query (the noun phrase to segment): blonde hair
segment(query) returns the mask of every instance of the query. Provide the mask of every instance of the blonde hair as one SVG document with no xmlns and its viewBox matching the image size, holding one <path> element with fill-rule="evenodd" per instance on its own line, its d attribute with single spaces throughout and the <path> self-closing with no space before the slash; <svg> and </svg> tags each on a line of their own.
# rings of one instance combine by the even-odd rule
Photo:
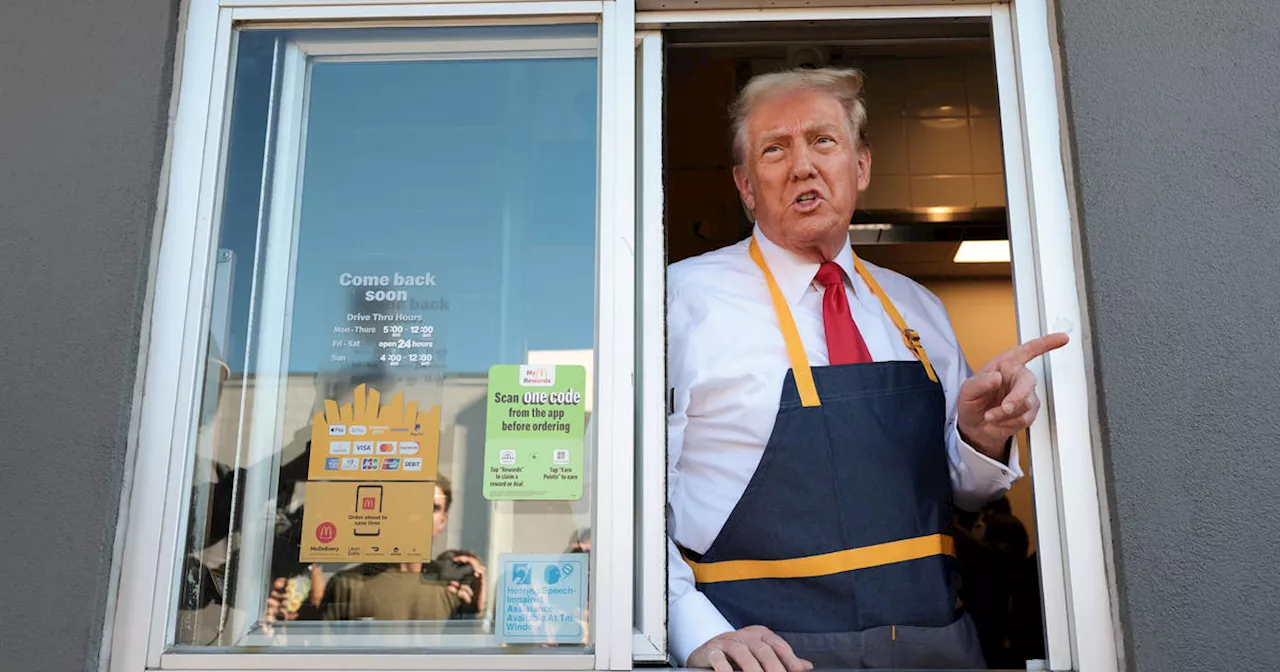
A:
<svg viewBox="0 0 1280 672">
<path fill-rule="evenodd" d="M 866 145 L 865 128 L 867 114 L 863 94 L 864 75 L 859 69 L 829 68 L 800 68 L 754 76 L 737 96 L 730 108 L 733 158 L 735 165 L 742 165 L 746 160 L 747 130 L 746 120 L 761 102 L 781 94 L 799 90 L 812 90 L 827 93 L 837 100 L 846 111 L 852 137 L 862 144 Z"/>
</svg>

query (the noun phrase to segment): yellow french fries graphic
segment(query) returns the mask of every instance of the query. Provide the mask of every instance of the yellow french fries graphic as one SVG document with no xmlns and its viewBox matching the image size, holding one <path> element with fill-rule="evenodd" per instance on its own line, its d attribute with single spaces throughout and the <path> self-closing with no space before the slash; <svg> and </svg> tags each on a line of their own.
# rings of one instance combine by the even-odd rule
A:
<svg viewBox="0 0 1280 672">
<path fill-rule="evenodd" d="M 352 402 L 340 406 L 336 401 L 325 399 L 324 410 L 313 415 L 309 480 L 402 480 L 423 481 L 435 479 L 438 456 L 441 409 L 439 405 L 420 411 L 418 401 L 405 402 L 403 393 L 397 392 L 390 397 L 389 403 L 381 405 L 381 394 L 375 389 L 362 384 L 355 389 Z M 363 443 L 376 445 L 390 443 L 394 444 L 392 452 L 358 452 L 351 447 Z M 357 463 L 357 468 L 344 468 Z"/>
</svg>

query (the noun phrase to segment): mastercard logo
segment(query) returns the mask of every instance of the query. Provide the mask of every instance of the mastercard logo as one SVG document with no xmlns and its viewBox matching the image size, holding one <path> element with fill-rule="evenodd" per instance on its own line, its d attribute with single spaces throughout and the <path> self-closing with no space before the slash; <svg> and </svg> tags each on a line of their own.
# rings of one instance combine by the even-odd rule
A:
<svg viewBox="0 0 1280 672">
<path fill-rule="evenodd" d="M 378 445 L 378 452 L 388 454 L 396 452 L 396 444 L 392 442 L 383 442 Z"/>
</svg>

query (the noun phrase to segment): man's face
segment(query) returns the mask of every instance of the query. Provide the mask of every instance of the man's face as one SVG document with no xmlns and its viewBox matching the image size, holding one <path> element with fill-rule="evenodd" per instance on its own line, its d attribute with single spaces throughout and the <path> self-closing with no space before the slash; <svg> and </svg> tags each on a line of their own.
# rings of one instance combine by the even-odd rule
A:
<svg viewBox="0 0 1280 672">
<path fill-rule="evenodd" d="M 758 224 L 771 241 L 791 250 L 822 248 L 846 234 L 860 193 L 870 184 L 870 152 L 858 144 L 844 109 L 837 99 L 823 92 L 802 89 L 776 95 L 761 102 L 746 120 L 747 141 L 744 150 L 744 164 L 734 167 L 734 178 L 745 204 L 754 211 Z"/>
<path fill-rule="evenodd" d="M 444 493 L 440 487 L 436 486 L 434 491 L 433 516 L 433 530 L 432 535 L 433 539 L 441 533 L 448 521 L 448 514 L 446 506 L 446 498 Z"/>
</svg>

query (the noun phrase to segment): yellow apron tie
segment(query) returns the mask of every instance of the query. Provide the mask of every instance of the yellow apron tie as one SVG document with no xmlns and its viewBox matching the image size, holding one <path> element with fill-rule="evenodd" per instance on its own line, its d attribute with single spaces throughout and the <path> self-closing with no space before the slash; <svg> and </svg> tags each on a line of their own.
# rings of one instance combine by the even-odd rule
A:
<svg viewBox="0 0 1280 672">
<path fill-rule="evenodd" d="M 955 556 L 955 541 L 950 535 L 934 534 L 841 551 L 797 558 L 777 560 L 733 560 L 708 563 L 699 563 L 684 557 L 685 561 L 692 569 L 697 583 L 702 584 L 755 579 L 781 579 L 817 577 L 897 563 L 938 555 Z"/>
<path fill-rule="evenodd" d="M 764 274 L 790 359 L 802 405 L 806 407 L 820 406 L 820 402 L 808 360 L 791 312 L 787 303 L 764 259 L 754 235 L 750 242 L 750 256 Z M 906 345 L 923 365 L 931 381 L 939 382 L 917 332 L 909 328 L 897 309 L 855 253 L 853 259 L 856 271 L 879 299 L 885 311 L 901 334 Z"/>
</svg>

